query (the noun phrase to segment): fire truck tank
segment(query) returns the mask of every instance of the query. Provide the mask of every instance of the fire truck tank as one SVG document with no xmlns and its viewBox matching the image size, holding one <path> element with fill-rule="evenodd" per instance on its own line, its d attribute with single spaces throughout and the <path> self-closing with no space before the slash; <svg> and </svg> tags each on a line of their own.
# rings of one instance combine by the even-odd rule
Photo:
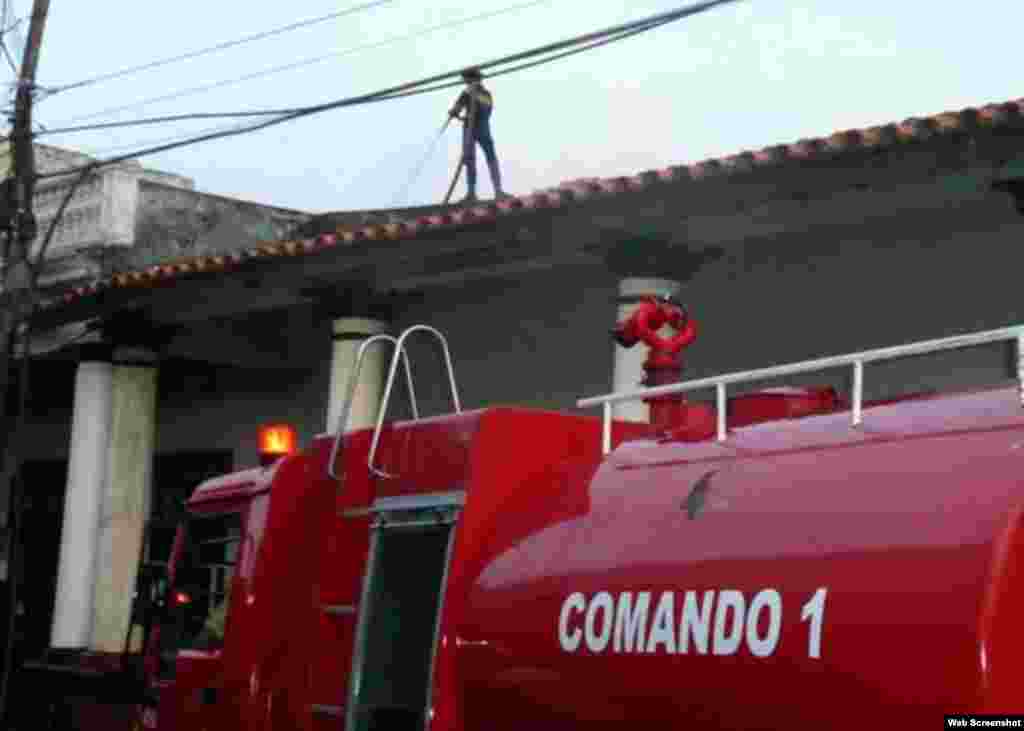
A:
<svg viewBox="0 0 1024 731">
<path fill-rule="evenodd" d="M 505 453 L 476 454 L 455 550 L 448 601 L 452 629 L 443 640 L 454 647 L 439 669 L 462 729 L 561 729 L 620 728 L 701 729 L 864 728 L 936 728 L 944 714 L 969 711 L 1023 712 L 1024 700 L 1016 686 L 1024 637 L 1018 625 L 1024 602 L 1021 519 L 1024 417 L 1017 388 L 1000 388 L 865 406 L 863 425 L 852 427 L 848 410 L 736 428 L 725 442 L 641 438 L 623 442 L 605 458 L 536 459 L 555 466 L 545 470 L 524 468 L 568 419 L 506 425 Z"/>
</svg>

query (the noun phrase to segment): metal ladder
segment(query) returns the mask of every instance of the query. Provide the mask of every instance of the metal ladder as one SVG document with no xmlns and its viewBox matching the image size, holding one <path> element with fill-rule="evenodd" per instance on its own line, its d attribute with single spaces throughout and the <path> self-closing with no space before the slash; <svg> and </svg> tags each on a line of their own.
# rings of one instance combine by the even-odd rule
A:
<svg viewBox="0 0 1024 731">
<path fill-rule="evenodd" d="M 670 395 L 701 389 L 714 387 L 716 391 L 717 421 L 717 440 L 722 443 L 727 437 L 726 409 L 728 385 L 852 365 L 852 395 L 851 422 L 854 427 L 859 426 L 863 418 L 863 384 L 865 364 L 899 358 L 1005 341 L 1015 341 L 1017 354 L 1017 378 L 1021 402 L 1024 406 L 1024 325 L 1004 328 L 842 355 L 711 377 L 656 387 L 626 391 L 577 400 L 577 407 L 583 408 L 601 405 L 603 409 L 602 448 L 604 456 L 611 452 L 612 405 L 618 403 Z"/>
<path fill-rule="evenodd" d="M 400 359 L 404 365 L 413 421 L 420 419 L 410 361 L 405 347 L 406 339 L 418 332 L 424 332 L 434 337 L 440 345 L 450 386 L 454 410 L 457 415 L 462 411 L 449 348 L 447 340 L 441 332 L 431 326 L 419 324 L 408 327 L 397 337 L 383 334 L 370 337 L 361 344 L 357 352 L 355 364 L 348 385 L 348 394 L 340 416 L 327 468 L 328 476 L 336 480 L 340 479 L 336 466 L 338 457 L 341 451 L 344 431 L 347 426 L 365 355 L 370 347 L 377 344 L 392 343 L 393 352 L 373 434 L 367 462 L 367 466 L 371 474 L 383 478 L 394 477 L 374 466 L 374 462 Z"/>
<path fill-rule="evenodd" d="M 374 466 L 375 455 L 398 369 L 399 361 L 403 364 L 413 420 L 419 420 L 420 414 L 411 367 L 406 347 L 406 340 L 415 333 L 424 332 L 435 337 L 441 345 L 456 414 L 462 412 L 447 341 L 439 331 L 426 325 L 415 325 L 404 330 L 398 337 L 382 334 L 368 338 L 359 346 L 348 385 L 347 397 L 340 415 L 327 469 L 328 476 L 337 481 L 339 494 L 343 489 L 342 472 L 335 468 L 343 448 L 343 439 L 365 357 L 370 348 L 389 343 L 393 346 L 393 353 L 373 435 L 373 439 L 367 462 L 371 474 L 382 477 L 392 477 Z M 365 601 L 365 597 L 339 604 L 321 604 L 320 611 L 340 622 L 354 624 L 352 638 L 353 645 L 350 652 L 354 653 L 360 632 L 359 625 L 367 620 L 361 616 L 360 607 Z M 349 715 L 346 705 L 336 705 L 333 698 L 331 703 L 310 703 L 309 710 L 315 719 L 345 719 Z M 373 512 L 369 508 L 340 513 L 344 517 L 360 517 Z M 373 548 L 361 572 L 364 577 L 373 571 Z M 350 692 L 346 696 L 346 703 L 351 703 Z M 346 727 L 351 728 L 352 721 L 349 717 Z M 350 673 L 348 683 L 352 682 Z"/>
</svg>

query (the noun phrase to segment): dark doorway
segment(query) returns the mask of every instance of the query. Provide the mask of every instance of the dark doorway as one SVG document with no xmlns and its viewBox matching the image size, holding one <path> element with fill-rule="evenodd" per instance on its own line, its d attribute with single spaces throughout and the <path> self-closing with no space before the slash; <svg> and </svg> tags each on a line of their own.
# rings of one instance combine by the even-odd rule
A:
<svg viewBox="0 0 1024 731">
<path fill-rule="evenodd" d="M 23 490 L 20 562 L 19 608 L 16 626 L 17 654 L 20 658 L 38 656 L 48 647 L 54 607 L 67 475 L 67 460 L 40 460 L 24 462 L 21 470 Z M 5 593 L 5 605 L 8 598 Z"/>
</svg>

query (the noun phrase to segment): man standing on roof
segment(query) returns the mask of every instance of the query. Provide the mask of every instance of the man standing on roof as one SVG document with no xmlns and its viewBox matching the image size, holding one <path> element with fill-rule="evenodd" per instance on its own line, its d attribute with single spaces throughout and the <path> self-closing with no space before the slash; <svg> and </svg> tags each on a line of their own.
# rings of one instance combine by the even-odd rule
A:
<svg viewBox="0 0 1024 731">
<path fill-rule="evenodd" d="M 500 170 L 490 129 L 490 119 L 493 109 L 493 96 L 482 84 L 482 74 L 478 68 L 470 68 L 461 73 L 466 86 L 449 113 L 451 117 L 460 119 L 464 122 L 463 139 L 463 160 L 467 175 L 467 195 L 462 202 L 469 203 L 477 201 L 476 190 L 476 163 L 475 150 L 477 143 L 483 149 L 489 169 L 496 200 L 506 199 L 510 197 L 502 188 Z"/>
</svg>

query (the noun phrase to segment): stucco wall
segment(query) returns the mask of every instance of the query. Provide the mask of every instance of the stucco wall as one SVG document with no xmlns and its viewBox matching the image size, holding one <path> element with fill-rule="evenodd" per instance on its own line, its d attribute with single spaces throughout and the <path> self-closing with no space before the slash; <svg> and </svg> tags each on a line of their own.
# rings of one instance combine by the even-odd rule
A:
<svg viewBox="0 0 1024 731">
<path fill-rule="evenodd" d="M 142 179 L 139 183 L 138 212 L 136 218 L 135 247 L 118 262 L 119 268 L 126 270 L 141 268 L 160 261 L 227 252 L 256 245 L 262 242 L 279 240 L 290 235 L 295 226 L 307 220 L 310 216 L 297 211 L 275 208 L 162 184 Z"/>
</svg>

